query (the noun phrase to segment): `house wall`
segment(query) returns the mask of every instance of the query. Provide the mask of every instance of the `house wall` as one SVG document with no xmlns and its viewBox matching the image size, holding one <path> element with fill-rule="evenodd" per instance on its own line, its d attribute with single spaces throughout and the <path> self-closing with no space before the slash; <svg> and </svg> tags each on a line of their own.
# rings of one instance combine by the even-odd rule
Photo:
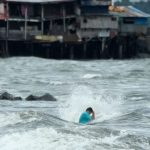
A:
<svg viewBox="0 0 150 150">
<path fill-rule="evenodd" d="M 110 5 L 111 4 L 111 0 L 81 0 L 81 4 L 84 5 Z"/>
<path fill-rule="evenodd" d="M 98 5 L 94 6 L 92 5 L 90 6 L 81 6 L 81 14 L 95 14 L 104 13 L 102 14 L 108 13 L 108 6 L 104 6 Z"/>
<path fill-rule="evenodd" d="M 5 10 L 4 12 L 4 4 L 2 3 L 0 3 L 0 14 L 4 14 Z"/>
<path fill-rule="evenodd" d="M 41 5 L 39 4 L 34 4 L 30 3 L 32 4 L 17 3 L 9 3 L 9 17 L 12 18 L 24 18 L 25 16 L 25 12 L 27 8 L 28 18 L 40 18 L 41 16 Z"/>
<path fill-rule="evenodd" d="M 6 17 L 4 5 L 4 3 L 0 3 L 0 20 L 4 20 Z"/>
<path fill-rule="evenodd" d="M 107 17 L 103 16 L 90 16 L 92 17 L 88 16 L 89 17 L 84 16 L 86 17 L 81 17 L 81 26 L 80 24 L 81 29 L 90 29 L 88 28 L 93 29 L 118 29 L 118 21 L 116 20 L 114 20 L 112 16 L 105 16 Z"/>
<path fill-rule="evenodd" d="M 147 48 L 150 54 L 150 36 L 147 36 L 146 40 Z"/>
<path fill-rule="evenodd" d="M 147 33 L 150 37 L 150 16 L 148 19 L 148 31 Z"/>
<path fill-rule="evenodd" d="M 90 38 L 97 37 L 99 32 L 101 31 L 99 29 L 95 30 L 89 30 L 91 29 L 87 30 L 80 30 L 78 31 L 80 36 L 78 37 L 85 38 Z"/>
<path fill-rule="evenodd" d="M 128 24 L 122 24 L 120 27 L 120 31 L 124 33 L 142 33 L 146 34 L 147 32 L 147 26 L 142 25 Z"/>
<path fill-rule="evenodd" d="M 68 15 L 74 15 L 75 13 L 75 8 L 74 3 L 68 3 L 62 4 L 63 3 L 59 4 L 48 4 L 44 5 L 44 17 L 48 18 L 57 17 L 63 17 L 63 8 L 65 9 L 65 13 L 66 17 Z"/>
<path fill-rule="evenodd" d="M 150 37 L 150 27 L 148 27 L 148 29 L 147 33 Z"/>
<path fill-rule="evenodd" d="M 148 19 L 144 17 L 123 17 L 125 18 L 121 18 L 120 25 L 120 32 L 125 33 L 142 33 L 147 34 L 148 28 Z"/>
<path fill-rule="evenodd" d="M 114 31 L 117 35 L 117 30 L 113 30 L 101 29 L 90 29 L 86 30 L 82 29 L 83 30 L 79 30 L 78 33 L 79 37 L 82 38 L 86 38 L 87 39 L 97 37 L 110 37 L 113 32 L 114 34 Z"/>
<path fill-rule="evenodd" d="M 51 4 L 53 5 L 47 4 L 49 5 L 44 5 L 44 17 L 48 18 L 54 16 L 63 16 L 62 12 L 61 5 L 57 4 Z"/>
</svg>

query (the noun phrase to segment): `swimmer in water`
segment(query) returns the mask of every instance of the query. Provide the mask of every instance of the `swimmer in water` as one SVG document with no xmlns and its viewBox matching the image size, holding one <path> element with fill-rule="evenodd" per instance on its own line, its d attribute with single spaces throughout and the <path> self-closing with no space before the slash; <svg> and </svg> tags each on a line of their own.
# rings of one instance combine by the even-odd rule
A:
<svg viewBox="0 0 150 150">
<path fill-rule="evenodd" d="M 95 119 L 95 113 L 91 107 L 88 107 L 85 112 L 82 113 L 79 119 L 79 123 L 84 124 L 86 124 Z"/>
</svg>

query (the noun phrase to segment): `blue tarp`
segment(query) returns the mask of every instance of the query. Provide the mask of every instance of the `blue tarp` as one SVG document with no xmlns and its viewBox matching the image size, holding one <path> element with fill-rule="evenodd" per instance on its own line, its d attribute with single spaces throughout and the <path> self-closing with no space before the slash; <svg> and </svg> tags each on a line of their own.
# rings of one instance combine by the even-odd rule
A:
<svg viewBox="0 0 150 150">
<path fill-rule="evenodd" d="M 144 25 L 148 24 L 148 22 L 147 18 L 135 18 L 135 20 L 134 24 Z"/>
</svg>

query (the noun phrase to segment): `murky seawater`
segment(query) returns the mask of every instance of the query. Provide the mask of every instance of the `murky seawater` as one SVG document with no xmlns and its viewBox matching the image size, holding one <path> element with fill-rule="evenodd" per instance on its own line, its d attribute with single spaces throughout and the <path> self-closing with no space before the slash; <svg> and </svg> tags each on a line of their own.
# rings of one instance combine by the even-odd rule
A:
<svg viewBox="0 0 150 150">
<path fill-rule="evenodd" d="M 31 57 L 25 58 L 17 58 L 0 59 L 0 92 L 6 91 L 16 96 L 21 96 L 24 98 L 30 94 L 41 95 L 45 93 L 50 93 L 59 100 L 57 102 L 37 101 L 38 102 L 16 101 L 0 101 L 0 150 L 34 150 L 32 149 L 41 150 L 150 150 L 150 59 L 128 60 L 121 61 L 113 60 L 83 61 L 51 60 Z M 82 125 L 78 124 L 78 120 L 81 113 L 89 106 L 93 107 L 96 113 L 96 119 L 88 125 Z"/>
</svg>

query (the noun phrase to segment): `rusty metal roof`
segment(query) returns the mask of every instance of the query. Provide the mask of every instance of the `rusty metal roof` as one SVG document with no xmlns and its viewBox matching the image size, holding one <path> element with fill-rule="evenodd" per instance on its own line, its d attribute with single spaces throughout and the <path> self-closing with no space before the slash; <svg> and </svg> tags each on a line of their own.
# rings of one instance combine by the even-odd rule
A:
<svg viewBox="0 0 150 150">
<path fill-rule="evenodd" d="M 74 0 L 5 0 L 8 2 L 17 2 L 30 3 L 54 3 L 57 2 L 55 3 L 60 2 L 65 2 L 76 1 Z"/>
<path fill-rule="evenodd" d="M 109 13 L 113 15 L 115 15 L 121 17 L 146 17 L 146 18 L 150 17 L 150 14 L 148 14 L 132 6 L 110 6 L 109 9 Z"/>
</svg>

